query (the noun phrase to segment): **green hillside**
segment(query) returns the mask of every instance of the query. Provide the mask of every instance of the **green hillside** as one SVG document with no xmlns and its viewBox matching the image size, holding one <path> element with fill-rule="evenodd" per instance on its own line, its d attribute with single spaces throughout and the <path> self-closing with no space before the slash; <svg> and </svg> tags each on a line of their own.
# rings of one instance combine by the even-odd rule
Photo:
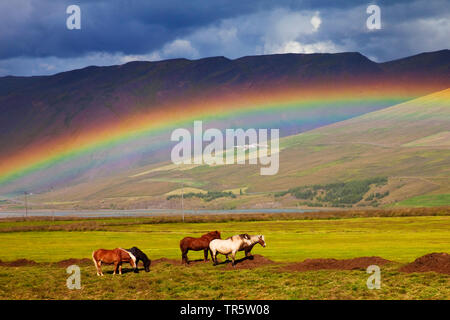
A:
<svg viewBox="0 0 450 320">
<path fill-rule="evenodd" d="M 260 167 L 255 165 L 197 166 L 178 167 L 166 162 L 140 168 L 124 174 L 59 190 L 51 194 L 37 195 L 34 199 L 36 206 L 58 205 L 63 207 L 90 208 L 180 208 L 180 197 L 167 196 L 179 192 L 181 187 L 194 188 L 196 193 L 233 190 L 237 197 L 219 197 L 205 201 L 202 196 L 185 198 L 185 208 L 211 208 L 222 209 L 247 208 L 333 206 L 344 203 L 346 207 L 365 206 L 422 206 L 449 205 L 450 183 L 450 144 L 448 132 L 450 127 L 450 88 L 430 95 L 344 121 L 285 138 L 280 141 L 280 168 L 278 174 L 264 177 L 259 174 Z M 323 187 L 330 184 L 358 185 L 371 179 L 386 179 L 384 184 L 369 184 L 350 195 L 352 201 L 342 202 L 338 196 L 327 195 Z M 311 198 L 303 199 L 290 190 L 320 190 Z"/>
</svg>

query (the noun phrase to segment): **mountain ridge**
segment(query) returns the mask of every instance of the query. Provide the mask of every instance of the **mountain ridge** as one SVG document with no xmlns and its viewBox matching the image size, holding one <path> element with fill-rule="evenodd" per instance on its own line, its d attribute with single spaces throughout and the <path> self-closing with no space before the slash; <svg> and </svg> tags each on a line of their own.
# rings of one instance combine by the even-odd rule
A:
<svg viewBox="0 0 450 320">
<path fill-rule="evenodd" d="M 64 72 L 49 76 L 19 77 L 9 76 L 0 78 L 0 134 L 4 137 L 17 134 L 16 128 L 28 127 L 31 136 L 52 135 L 56 132 L 67 131 L 69 135 L 72 120 L 80 116 L 83 120 L 74 123 L 82 129 L 86 126 L 93 126 L 91 122 L 100 117 L 114 121 L 130 113 L 137 113 L 155 106 L 192 98 L 213 97 L 223 94 L 238 94 L 246 90 L 261 92 L 287 86 L 302 88 L 317 86 L 327 88 L 346 84 L 350 86 L 364 83 L 375 88 L 381 83 L 393 82 L 397 79 L 401 79 L 404 93 L 412 92 L 409 88 L 411 79 L 410 71 L 397 74 L 391 70 L 402 69 L 398 64 L 405 65 L 405 59 L 379 64 L 356 52 L 331 54 L 281 54 L 243 57 L 233 60 L 222 57 L 205 58 L 196 60 L 175 59 L 152 62 L 131 62 L 121 65 L 101 67 L 93 66 Z M 430 88 L 424 91 L 424 94 L 444 89 L 450 85 L 450 50 L 445 50 L 406 58 L 409 66 L 413 64 L 421 72 L 415 79 L 429 84 Z M 430 62 L 441 65 L 441 69 L 428 70 L 426 66 L 422 67 L 424 56 L 428 66 Z M 34 142 L 30 137 L 21 137 L 17 143 L 23 146 Z M 7 153 L 11 151 L 9 146 L 0 138 L 0 147 Z"/>
<path fill-rule="evenodd" d="M 240 101 L 234 108 L 239 111 L 239 105 L 251 104 L 255 95 L 260 106 L 267 106 L 267 102 L 284 109 L 260 112 L 250 110 L 228 123 L 233 126 L 254 123 L 267 126 L 268 119 L 279 117 L 278 125 L 286 126 L 288 134 L 293 134 L 356 116 L 450 87 L 450 50 L 436 51 L 390 62 L 376 63 L 357 52 L 330 54 L 281 54 L 243 57 L 232 60 L 222 57 L 212 57 L 195 60 L 175 59 L 152 62 L 137 61 L 115 66 L 100 67 L 92 66 L 49 76 L 0 78 L 0 146 L 1 150 L 0 173 L 5 171 L 1 163 L 10 158 L 18 161 L 29 152 L 45 147 L 41 153 L 43 157 L 59 147 L 52 142 L 70 138 L 75 144 L 82 133 L 91 131 L 93 139 L 103 124 L 126 124 L 130 115 L 138 118 L 149 112 L 154 115 L 170 111 L 179 116 L 183 109 L 171 109 L 171 103 L 180 101 L 185 110 L 197 108 L 197 104 L 218 112 L 226 112 L 230 106 L 227 101 Z M 131 162 L 125 160 L 121 167 L 113 167 L 114 171 L 104 171 L 106 175 L 114 173 L 116 169 L 145 165 L 149 153 L 144 153 Z M 102 172 L 96 165 L 103 165 L 110 153 L 103 151 L 91 155 L 92 163 L 90 169 Z M 95 179 L 94 171 L 83 173 L 81 168 L 76 167 L 69 177 Z M 298 113 L 288 106 L 290 102 L 299 105 Z M 293 91 L 299 100 L 289 100 Z M 213 109 L 216 100 L 224 104 Z M 18 183 L 13 190 L 24 190 Z M 281 93 L 287 100 L 277 100 Z M 254 97 L 249 100 L 238 100 L 247 97 Z M 16 164 L 10 160 L 10 167 Z M 156 141 L 150 140 L 145 143 L 152 143 Z M 47 179 L 45 175 L 38 178 Z"/>
</svg>

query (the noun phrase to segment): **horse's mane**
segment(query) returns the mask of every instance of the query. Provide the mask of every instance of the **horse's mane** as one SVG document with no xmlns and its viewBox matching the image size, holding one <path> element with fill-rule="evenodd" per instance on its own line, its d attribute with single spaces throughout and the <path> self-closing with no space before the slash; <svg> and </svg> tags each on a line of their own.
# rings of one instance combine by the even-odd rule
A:
<svg viewBox="0 0 450 320">
<path fill-rule="evenodd" d="M 141 260 L 145 261 L 149 260 L 147 256 L 143 251 L 136 247 L 131 247 L 133 248 L 126 250 L 132 252 L 135 256 Z"/>
<path fill-rule="evenodd" d="M 253 237 L 247 234 L 238 234 L 240 235 L 236 235 L 226 238 L 226 240 L 232 239 L 233 237 L 237 237 L 237 236 L 241 238 L 239 239 L 246 239 L 248 236 L 248 239 L 252 239 L 250 238 Z"/>
<path fill-rule="evenodd" d="M 202 238 L 204 237 L 209 238 L 216 237 L 214 236 L 218 235 L 220 239 L 220 232 L 216 231 L 212 231 L 210 232 L 209 232 L 201 236 Z"/>
</svg>

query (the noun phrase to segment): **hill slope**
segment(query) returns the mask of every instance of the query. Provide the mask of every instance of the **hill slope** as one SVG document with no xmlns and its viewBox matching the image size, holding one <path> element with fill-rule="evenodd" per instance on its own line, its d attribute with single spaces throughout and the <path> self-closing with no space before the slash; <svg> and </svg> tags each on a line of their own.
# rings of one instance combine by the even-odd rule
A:
<svg viewBox="0 0 450 320">
<path fill-rule="evenodd" d="M 447 133 L 450 127 L 450 88 L 430 95 L 300 134 L 281 139 L 280 166 L 279 174 L 272 176 L 259 176 L 259 166 L 248 165 L 206 166 L 177 167 L 168 162 L 146 166 L 118 175 L 71 187 L 35 197 L 35 201 L 69 201 L 66 206 L 91 207 L 140 208 L 144 207 L 177 208 L 180 204 L 176 197 L 166 200 L 169 195 L 180 193 L 182 184 L 186 187 L 185 192 L 232 191 L 237 197 L 224 197 L 211 201 L 205 201 L 195 196 L 185 201 L 185 208 L 232 208 L 289 207 L 315 205 L 333 205 L 325 201 L 318 201 L 316 197 L 307 200 L 297 198 L 294 192 L 287 192 L 289 188 L 334 183 L 349 183 L 386 177 L 387 183 L 371 184 L 362 197 L 367 200 L 357 201 L 353 206 L 374 206 L 392 205 L 416 196 L 427 195 L 428 200 L 422 202 L 424 206 L 443 203 L 449 205 L 446 194 L 450 194 L 450 144 Z M 428 140 L 435 141 L 438 136 L 439 143 L 423 143 Z M 273 196 L 280 191 L 282 196 Z"/>
</svg>

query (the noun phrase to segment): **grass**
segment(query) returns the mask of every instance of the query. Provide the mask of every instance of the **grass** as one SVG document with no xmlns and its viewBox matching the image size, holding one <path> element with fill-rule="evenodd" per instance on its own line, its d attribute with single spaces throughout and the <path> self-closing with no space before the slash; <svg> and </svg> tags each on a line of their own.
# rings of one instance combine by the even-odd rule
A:
<svg viewBox="0 0 450 320">
<path fill-rule="evenodd" d="M 93 265 L 81 266 L 81 290 L 69 290 L 66 286 L 67 273 L 63 267 L 38 265 L 34 267 L 0 268 L 0 299 L 227 299 L 231 300 L 252 299 L 419 299 L 450 299 L 450 276 L 435 273 L 405 274 L 396 271 L 397 266 L 392 264 L 382 267 L 380 290 L 368 290 L 366 286 L 368 275 L 365 270 L 335 271 L 284 272 L 279 270 L 279 266 L 268 266 L 250 270 L 225 270 L 223 266 L 213 267 L 210 263 L 198 264 L 193 267 L 174 266 L 167 263 L 159 263 L 151 268 L 151 272 L 136 274 L 129 272 L 120 276 L 114 276 L 108 273 L 103 277 L 97 277 Z"/>
<path fill-rule="evenodd" d="M 255 247 L 255 253 L 259 253 L 275 261 L 284 262 L 302 260 L 308 258 L 346 258 L 377 255 L 387 259 L 406 263 L 424 254 L 436 251 L 450 251 L 450 216 L 439 217 L 399 217 L 385 218 L 381 217 L 328 220 L 260 221 L 185 224 L 181 223 L 151 224 L 119 224 L 105 226 L 105 231 L 37 231 L 0 233 L 0 257 L 4 262 L 22 258 L 32 259 L 38 262 L 53 262 L 69 258 L 89 258 L 92 251 L 97 248 L 131 247 L 135 245 L 145 251 L 151 259 L 163 257 L 179 259 L 179 240 L 185 236 L 198 236 L 212 230 L 219 230 L 226 237 L 244 232 L 251 234 L 264 234 L 268 243 L 267 248 Z M 200 258 L 202 254 L 193 252 L 191 258 Z"/>
<path fill-rule="evenodd" d="M 96 219 L 90 222 L 102 223 L 105 230 L 81 231 L 38 231 L 0 232 L 0 260 L 10 261 L 22 258 L 34 260 L 41 263 L 35 266 L 17 267 L 0 267 L 0 299 L 214 299 L 450 299 L 450 276 L 435 273 L 405 274 L 397 271 L 399 266 L 427 253 L 450 251 L 450 216 L 439 216 L 368 217 L 337 219 L 242 221 L 215 221 L 191 223 L 153 223 L 148 219 Z M 380 256 L 395 262 L 382 267 L 382 290 L 368 290 L 366 286 L 368 275 L 365 270 L 290 272 L 280 271 L 280 265 L 264 266 L 250 270 L 228 270 L 222 265 L 215 267 L 210 263 L 200 263 L 190 267 L 176 266 L 163 262 L 153 266 L 150 273 L 127 273 L 121 276 L 106 274 L 101 278 L 96 276 L 93 264 L 81 265 L 82 277 L 82 290 L 68 290 L 64 284 L 68 276 L 64 267 L 49 263 L 71 258 L 89 258 L 93 249 L 138 246 L 153 260 L 162 257 L 180 259 L 178 244 L 183 236 L 196 236 L 215 229 L 222 231 L 222 237 L 244 232 L 266 235 L 267 248 L 256 246 L 252 253 L 260 254 L 281 264 L 312 258 L 347 258 L 365 256 Z M 51 221 L 56 224 L 64 221 L 64 227 L 90 221 L 78 220 Z M 202 258 L 202 252 L 189 252 L 190 259 Z M 7 221 L 8 227 L 17 222 L 23 227 L 25 222 Z M 113 267 L 105 266 L 104 271 L 111 271 Z"/>
<path fill-rule="evenodd" d="M 395 204 L 395 205 L 413 207 L 422 207 L 426 206 L 429 207 L 442 206 L 446 206 L 450 205 L 450 194 L 436 194 L 432 195 L 423 195 L 414 197 L 407 199 Z"/>
</svg>

